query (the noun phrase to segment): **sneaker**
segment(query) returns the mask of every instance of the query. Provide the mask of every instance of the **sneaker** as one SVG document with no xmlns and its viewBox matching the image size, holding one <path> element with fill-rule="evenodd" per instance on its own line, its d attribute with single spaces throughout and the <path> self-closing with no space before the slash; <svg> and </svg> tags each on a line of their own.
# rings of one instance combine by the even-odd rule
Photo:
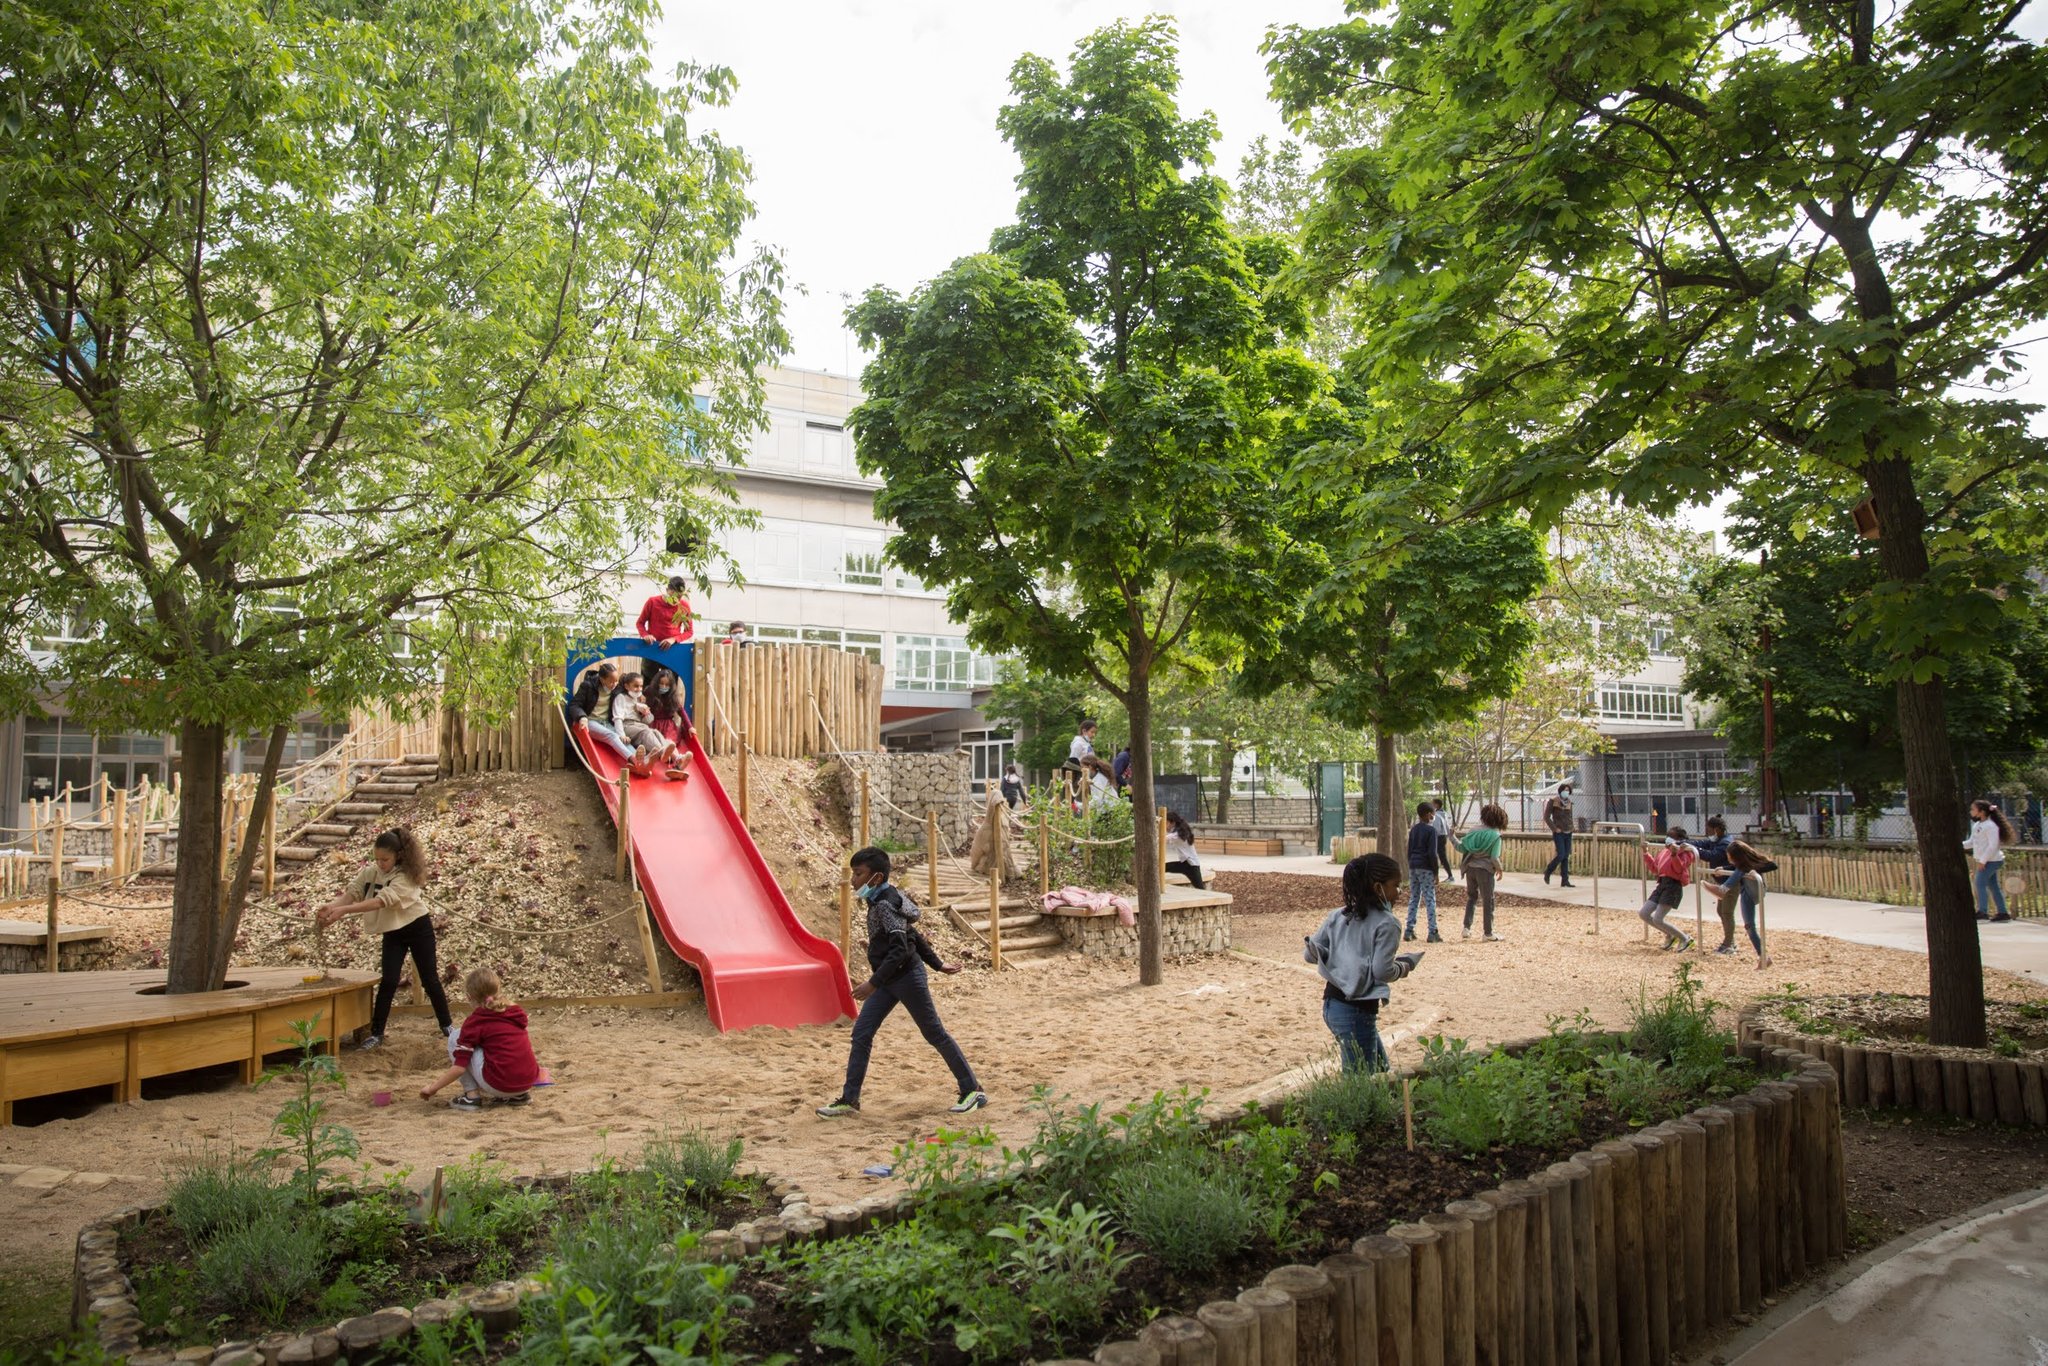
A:
<svg viewBox="0 0 2048 1366">
<path fill-rule="evenodd" d="M 987 1106 L 989 1099 L 984 1091 L 977 1090 L 964 1094 L 950 1109 L 950 1113 L 963 1114 Z"/>
<path fill-rule="evenodd" d="M 449 1102 L 450 1108 L 465 1111 L 477 1111 L 483 1109 L 483 1102 L 479 1096 L 464 1094 L 454 1098 Z"/>
<path fill-rule="evenodd" d="M 1427 937 L 1425 942 L 1434 944 L 1444 942 L 1440 934 L 1432 932 Z"/>
<path fill-rule="evenodd" d="M 1411 927 L 1404 930 L 1403 939 L 1407 942 L 1414 942 L 1416 938 L 1415 930 Z"/>
<path fill-rule="evenodd" d="M 1690 936 L 1681 935 L 1677 952 L 1683 954 L 1691 951 L 1694 945 L 1694 939 Z"/>
<path fill-rule="evenodd" d="M 1506 942 L 1505 937 L 1495 933 L 1490 933 L 1484 936 L 1485 942 L 1501 943 Z"/>
<path fill-rule="evenodd" d="M 521 1093 L 501 1098 L 501 1103 L 516 1106 L 530 1103 L 531 1097 L 529 1093 Z"/>
<path fill-rule="evenodd" d="M 815 1112 L 821 1118 L 830 1119 L 848 1116 L 859 1112 L 860 1106 L 858 1100 L 849 1100 L 842 1097 L 825 1106 L 818 1107 Z"/>
<path fill-rule="evenodd" d="M 358 1051 L 372 1051 L 382 1046 L 383 1040 L 381 1035 L 372 1034 L 367 1036 L 357 1045 Z"/>
<path fill-rule="evenodd" d="M 2007 914 L 2002 914 L 1990 918 L 1990 923 L 2008 923 L 2014 918 Z"/>
<path fill-rule="evenodd" d="M 1734 945 L 1723 945 L 1716 948 L 1714 951 L 1717 955 L 1728 956 L 1732 956 L 1735 952 Z"/>
<path fill-rule="evenodd" d="M 1469 940 L 1471 937 L 1471 930 L 1469 926 L 1462 929 L 1461 934 L 1461 939 Z"/>
</svg>

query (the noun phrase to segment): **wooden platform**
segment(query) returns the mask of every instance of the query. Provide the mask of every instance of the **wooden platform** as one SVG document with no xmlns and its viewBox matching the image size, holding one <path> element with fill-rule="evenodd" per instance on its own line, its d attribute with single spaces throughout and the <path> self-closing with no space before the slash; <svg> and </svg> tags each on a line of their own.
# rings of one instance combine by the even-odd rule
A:
<svg viewBox="0 0 2048 1366">
<path fill-rule="evenodd" d="M 310 984 L 298 968 L 253 968 L 234 971 L 230 979 L 247 985 L 216 992 L 172 996 L 142 993 L 165 982 L 163 971 L 0 975 L 0 1126 L 11 1124 L 13 1101 L 95 1086 L 112 1086 L 117 1102 L 139 1099 L 142 1080 L 226 1062 L 239 1062 L 243 1081 L 254 1082 L 267 1054 L 290 1048 L 291 1022 L 318 1017 L 317 1033 L 334 1052 L 342 1036 L 369 1022 L 375 975 L 340 971 Z"/>
<path fill-rule="evenodd" d="M 0 944 L 39 947 L 46 947 L 48 936 L 46 923 L 11 919 L 0 919 Z M 86 925 L 59 924 L 58 931 L 59 944 L 103 938 L 109 934 L 109 927 Z"/>
</svg>

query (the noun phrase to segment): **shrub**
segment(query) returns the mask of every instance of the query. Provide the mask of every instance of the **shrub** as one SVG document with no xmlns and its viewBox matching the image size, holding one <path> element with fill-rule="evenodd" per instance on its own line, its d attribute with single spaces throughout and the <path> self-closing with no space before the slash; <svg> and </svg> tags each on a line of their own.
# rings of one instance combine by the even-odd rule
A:
<svg viewBox="0 0 2048 1366">
<path fill-rule="evenodd" d="M 1113 1180 L 1114 1206 L 1120 1225 L 1142 1241 L 1155 1258 L 1174 1272 L 1190 1275 L 1205 1274 L 1245 1247 L 1260 1228 L 1263 1210 L 1243 1178 L 1185 1152 L 1156 1153 L 1117 1173 Z"/>
<path fill-rule="evenodd" d="M 289 1306 L 319 1286 L 329 1255 L 326 1224 L 321 1220 L 304 1218 L 280 1207 L 250 1222 L 220 1232 L 199 1256 L 195 1269 L 196 1285 L 207 1300 L 237 1314 L 259 1313 L 272 1321 L 283 1317 Z"/>
<path fill-rule="evenodd" d="M 1418 1041 L 1423 1054 L 1420 1072 L 1423 1077 L 1453 1082 L 1471 1071 L 1484 1055 L 1470 1051 L 1467 1040 L 1441 1035 L 1422 1036 Z"/>
<path fill-rule="evenodd" d="M 1714 1015 L 1720 1004 L 1706 997 L 1689 964 L 1680 964 L 1673 986 L 1653 1002 L 1641 988 L 1637 1002 L 1631 1009 L 1631 1050 L 1671 1068 L 1676 1088 L 1691 1095 L 1726 1086 L 1731 1065 L 1728 1052 L 1734 1036 L 1718 1027 Z"/>
<path fill-rule="evenodd" d="M 1056 1332 L 1088 1328 L 1098 1323 L 1119 1274 L 1135 1258 L 1119 1253 L 1105 1213 L 1074 1202 L 1064 1214 L 1057 1206 L 1022 1211 L 1022 1217 L 1015 1223 L 990 1229 L 990 1237 L 1010 1245 L 998 1264 L 1003 1275 L 1015 1286 L 1034 1315 L 1044 1318 Z"/>
<path fill-rule="evenodd" d="M 169 1218 L 190 1246 L 197 1249 L 222 1231 L 245 1226 L 276 1210 L 283 1202 L 284 1194 L 270 1179 L 267 1170 L 257 1162 L 231 1150 L 223 1151 L 208 1147 L 190 1156 L 179 1174 L 170 1183 L 167 1200 Z"/>
<path fill-rule="evenodd" d="M 719 1143 L 698 1126 L 660 1129 L 646 1141 L 642 1151 L 642 1166 L 667 1192 L 703 1206 L 712 1202 L 732 1184 L 745 1151 L 745 1141 L 737 1135 Z"/>
<path fill-rule="evenodd" d="M 909 1345 L 931 1343 L 950 1325 L 955 1348 L 975 1359 L 998 1359 L 1019 1354 L 1030 1342 L 1028 1311 L 1021 1298 L 989 1280 L 990 1259 L 975 1255 L 972 1235 L 948 1233 L 921 1215 L 868 1236 L 805 1246 L 785 1259 L 795 1285 L 817 1318 L 816 1342 L 848 1352 L 864 1363 L 903 1361 Z"/>
<path fill-rule="evenodd" d="M 1286 1108 L 1289 1123 L 1306 1129 L 1329 1141 L 1341 1135 L 1364 1136 L 1386 1128 L 1400 1114 L 1399 1100 L 1388 1074 L 1343 1070 L 1334 1056 L 1316 1066 L 1307 1084 L 1288 1100 Z"/>
<path fill-rule="evenodd" d="M 1029 1104 L 1042 1113 L 1034 1138 L 1015 1156 L 1030 1165 L 1029 1174 L 1021 1184 L 1028 1189 L 1093 1205 L 1101 1202 L 1109 1175 L 1125 1152 L 1117 1123 L 1105 1116 L 1100 1102 L 1067 1109 L 1063 1097 L 1053 1097 L 1046 1087 L 1035 1087 Z"/>
<path fill-rule="evenodd" d="M 388 1259 L 399 1247 L 410 1228 L 410 1198 L 401 1181 L 393 1181 L 381 1187 L 359 1190 L 353 1199 L 346 1199 L 325 1208 L 323 1212 L 341 1260 L 353 1262 L 376 1262 Z"/>
<path fill-rule="evenodd" d="M 1540 1062 L 1496 1051 L 1478 1062 L 1461 1079 L 1426 1078 L 1413 1088 L 1413 1099 L 1423 1129 L 1432 1141 L 1469 1154 L 1478 1154 L 1500 1145 L 1553 1146 L 1577 1133 L 1584 1096 L 1577 1079 L 1558 1076 Z"/>
<path fill-rule="evenodd" d="M 1619 1052 L 1597 1058 L 1592 1085 L 1609 1109 L 1634 1124 L 1647 1124 L 1660 1117 L 1670 1103 L 1672 1095 L 1671 1074 L 1655 1060 L 1631 1053 Z"/>
<path fill-rule="evenodd" d="M 720 1311 L 722 1286 L 696 1254 L 696 1234 L 676 1232 L 666 1214 L 658 1207 L 628 1202 L 591 1212 L 560 1235 L 544 1276 L 546 1303 L 528 1316 L 556 1328 L 582 1316 L 634 1340 L 661 1342 L 662 1326 L 671 1320 L 700 1321 L 715 1318 Z M 602 1304 L 582 1300 L 578 1293 L 585 1288 L 601 1292 Z"/>
<path fill-rule="evenodd" d="M 554 1197 L 546 1191 L 514 1185 L 504 1167 L 479 1153 L 462 1165 L 448 1170 L 444 1179 L 445 1197 L 438 1232 L 447 1243 L 482 1257 L 481 1272 L 509 1273 L 512 1257 L 541 1231 L 558 1205 Z"/>
</svg>

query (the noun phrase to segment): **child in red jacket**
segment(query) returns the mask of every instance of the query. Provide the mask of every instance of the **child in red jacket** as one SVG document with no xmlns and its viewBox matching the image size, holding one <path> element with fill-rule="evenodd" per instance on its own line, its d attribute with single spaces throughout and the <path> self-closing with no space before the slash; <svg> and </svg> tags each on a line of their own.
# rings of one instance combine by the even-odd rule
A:
<svg viewBox="0 0 2048 1366">
<path fill-rule="evenodd" d="M 465 993 L 476 1007 L 450 1041 L 451 1067 L 420 1092 L 422 1099 L 430 1099 L 439 1091 L 459 1079 L 464 1093 L 450 1102 L 453 1109 L 478 1110 L 488 1101 L 512 1104 L 528 1103 L 531 1089 L 541 1082 L 541 1073 L 528 1034 L 528 1017 L 519 1005 L 498 1000 L 504 987 L 496 973 L 486 967 L 472 970 L 465 980 Z"/>
<path fill-rule="evenodd" d="M 1645 848 L 1642 855 L 1645 865 L 1658 880 L 1638 914 L 1645 923 L 1656 927 L 1665 935 L 1664 950 L 1678 944 L 1681 953 L 1692 949 L 1693 939 L 1668 923 L 1668 913 L 1682 904 L 1684 888 L 1690 883 L 1697 855 L 1693 846 L 1686 842 L 1687 832 L 1681 827 L 1672 827 L 1665 845 L 1654 851 Z"/>
</svg>

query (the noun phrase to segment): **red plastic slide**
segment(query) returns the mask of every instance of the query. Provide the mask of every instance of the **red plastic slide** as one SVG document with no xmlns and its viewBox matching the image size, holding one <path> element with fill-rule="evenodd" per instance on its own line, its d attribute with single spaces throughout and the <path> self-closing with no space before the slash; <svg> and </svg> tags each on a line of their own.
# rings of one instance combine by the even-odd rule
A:
<svg viewBox="0 0 2048 1366">
<path fill-rule="evenodd" d="M 855 1013 L 847 971 L 837 946 L 809 932 L 798 919 L 693 735 L 687 743 L 693 757 L 687 782 L 674 782 L 659 775 L 631 780 L 630 825 L 633 858 L 657 928 L 676 953 L 700 971 L 710 1022 L 721 1031 L 764 1025 L 783 1027 L 832 1022 Z M 578 731 L 577 740 L 594 769 L 609 780 L 600 787 L 616 822 L 618 756 Z"/>
</svg>

